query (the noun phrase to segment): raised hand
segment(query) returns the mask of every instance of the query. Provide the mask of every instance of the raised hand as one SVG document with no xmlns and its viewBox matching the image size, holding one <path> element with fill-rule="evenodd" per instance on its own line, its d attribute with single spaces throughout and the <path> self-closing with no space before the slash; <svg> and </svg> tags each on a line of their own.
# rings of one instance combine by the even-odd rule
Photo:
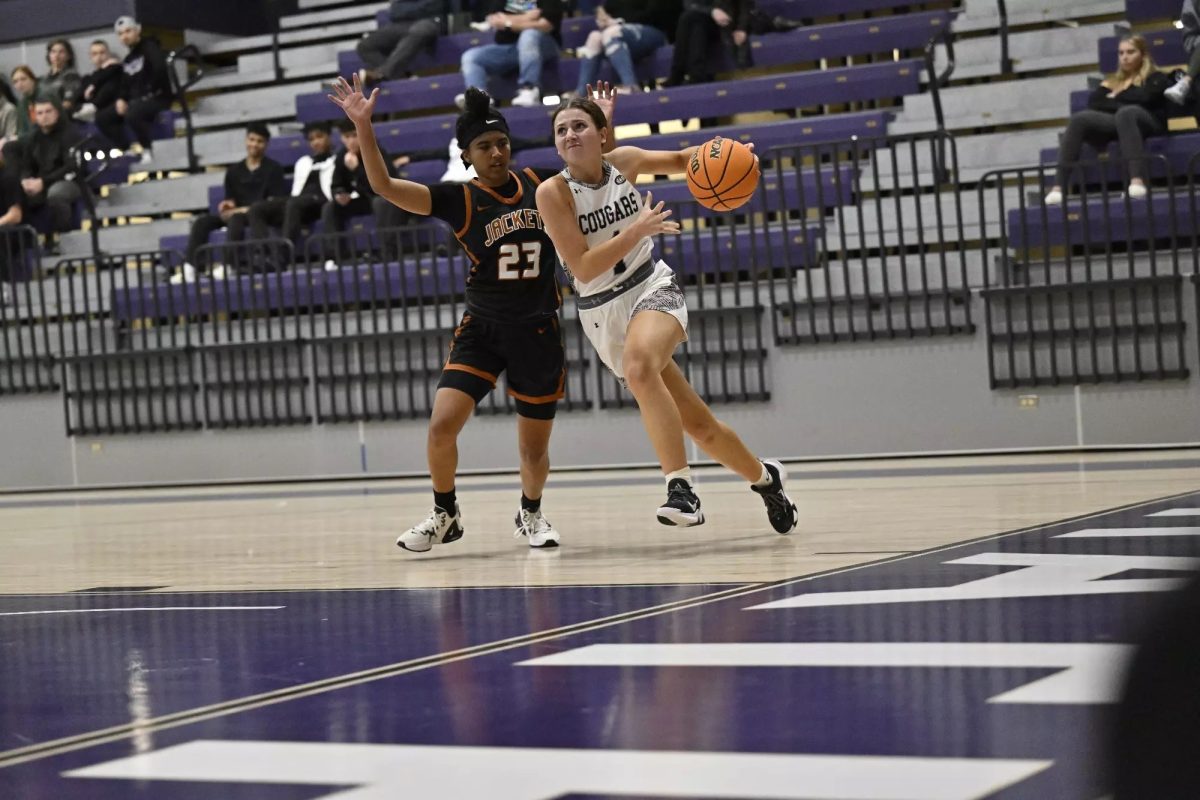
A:
<svg viewBox="0 0 1200 800">
<path fill-rule="evenodd" d="M 591 84 L 587 84 L 587 98 L 595 102 L 602 109 L 611 126 L 614 116 L 617 94 L 610 83 L 603 81 L 599 81 L 594 88 Z"/>
<path fill-rule="evenodd" d="M 356 73 L 353 77 L 353 87 L 340 75 L 333 87 L 333 94 L 327 95 L 332 102 L 341 108 L 349 119 L 356 124 L 370 124 L 379 92 L 378 88 L 373 89 L 369 96 L 365 96 L 359 75 Z"/>
<path fill-rule="evenodd" d="M 642 236 L 652 236 L 665 233 L 674 235 L 680 231 L 680 226 L 678 222 L 666 219 L 674 213 L 665 207 L 665 202 L 660 201 L 656 207 L 653 203 L 652 192 L 648 191 L 645 196 L 643 206 L 634 223 Z"/>
</svg>

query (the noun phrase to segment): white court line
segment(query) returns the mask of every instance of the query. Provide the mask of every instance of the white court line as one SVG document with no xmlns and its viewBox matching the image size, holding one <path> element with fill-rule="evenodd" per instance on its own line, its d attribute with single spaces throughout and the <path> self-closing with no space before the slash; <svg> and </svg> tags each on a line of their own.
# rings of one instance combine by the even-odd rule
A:
<svg viewBox="0 0 1200 800">
<path fill-rule="evenodd" d="M 1192 536 L 1200 535 L 1200 527 L 1184 527 L 1138 527 L 1116 528 L 1090 528 L 1057 535 L 1051 538 L 1113 538 L 1130 537 L 1134 538 L 1157 537 Z"/>
<path fill-rule="evenodd" d="M 255 610 L 280 610 L 287 606 L 181 606 L 179 607 L 142 607 L 120 608 L 47 610 L 8 612 L 0 612 L 0 617 L 31 615 L 66 614 L 97 613 L 128 612 L 159 611 L 232 611 Z"/>
<path fill-rule="evenodd" d="M 1146 517 L 1173 517 L 1200 516 L 1200 508 L 1186 507 L 1179 507 L 1149 514 Z"/>
</svg>

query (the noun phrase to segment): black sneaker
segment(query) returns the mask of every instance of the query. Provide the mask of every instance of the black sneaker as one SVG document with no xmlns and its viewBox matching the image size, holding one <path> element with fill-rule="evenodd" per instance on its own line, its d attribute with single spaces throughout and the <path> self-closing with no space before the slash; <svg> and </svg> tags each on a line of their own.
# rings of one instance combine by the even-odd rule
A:
<svg viewBox="0 0 1200 800">
<path fill-rule="evenodd" d="M 781 534 L 790 534 L 798 525 L 798 512 L 796 506 L 785 493 L 784 484 L 787 475 L 781 463 L 774 461 L 764 461 L 763 464 L 771 478 L 771 482 L 767 487 L 751 486 L 752 490 L 762 496 L 770 522 L 775 531 Z"/>
<path fill-rule="evenodd" d="M 658 509 L 657 516 L 659 522 L 665 525 L 685 527 L 699 525 L 704 523 L 704 515 L 700 508 L 700 501 L 687 481 L 681 478 L 675 478 L 669 482 L 667 501 Z"/>
</svg>

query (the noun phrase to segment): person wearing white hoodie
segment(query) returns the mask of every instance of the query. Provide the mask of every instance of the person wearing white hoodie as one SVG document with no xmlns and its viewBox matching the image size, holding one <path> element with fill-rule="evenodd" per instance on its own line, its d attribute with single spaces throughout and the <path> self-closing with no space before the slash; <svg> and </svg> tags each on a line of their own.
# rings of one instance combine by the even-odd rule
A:
<svg viewBox="0 0 1200 800">
<path fill-rule="evenodd" d="M 291 195 L 286 198 L 273 197 L 259 201 L 250 206 L 248 213 L 251 238 L 264 239 L 270 236 L 270 227 L 280 227 L 283 237 L 294 242 L 298 239 L 303 225 L 317 220 L 325 203 L 333 200 L 332 183 L 335 163 L 331 137 L 331 125 L 327 122 L 312 122 L 305 125 L 304 132 L 311 152 L 298 160 L 294 167 Z"/>
</svg>

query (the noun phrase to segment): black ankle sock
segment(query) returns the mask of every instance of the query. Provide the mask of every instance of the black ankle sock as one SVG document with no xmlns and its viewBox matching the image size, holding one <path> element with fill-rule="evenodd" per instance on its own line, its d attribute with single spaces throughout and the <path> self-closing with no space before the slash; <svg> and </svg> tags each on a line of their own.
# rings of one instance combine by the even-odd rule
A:
<svg viewBox="0 0 1200 800">
<path fill-rule="evenodd" d="M 456 491 L 453 489 L 448 492 L 440 492 L 434 491 L 435 505 L 440 508 L 452 514 L 456 509 Z"/>
<path fill-rule="evenodd" d="M 541 499 L 540 498 L 533 500 L 522 494 L 521 503 L 522 509 L 532 512 L 537 512 L 540 508 Z"/>
</svg>

